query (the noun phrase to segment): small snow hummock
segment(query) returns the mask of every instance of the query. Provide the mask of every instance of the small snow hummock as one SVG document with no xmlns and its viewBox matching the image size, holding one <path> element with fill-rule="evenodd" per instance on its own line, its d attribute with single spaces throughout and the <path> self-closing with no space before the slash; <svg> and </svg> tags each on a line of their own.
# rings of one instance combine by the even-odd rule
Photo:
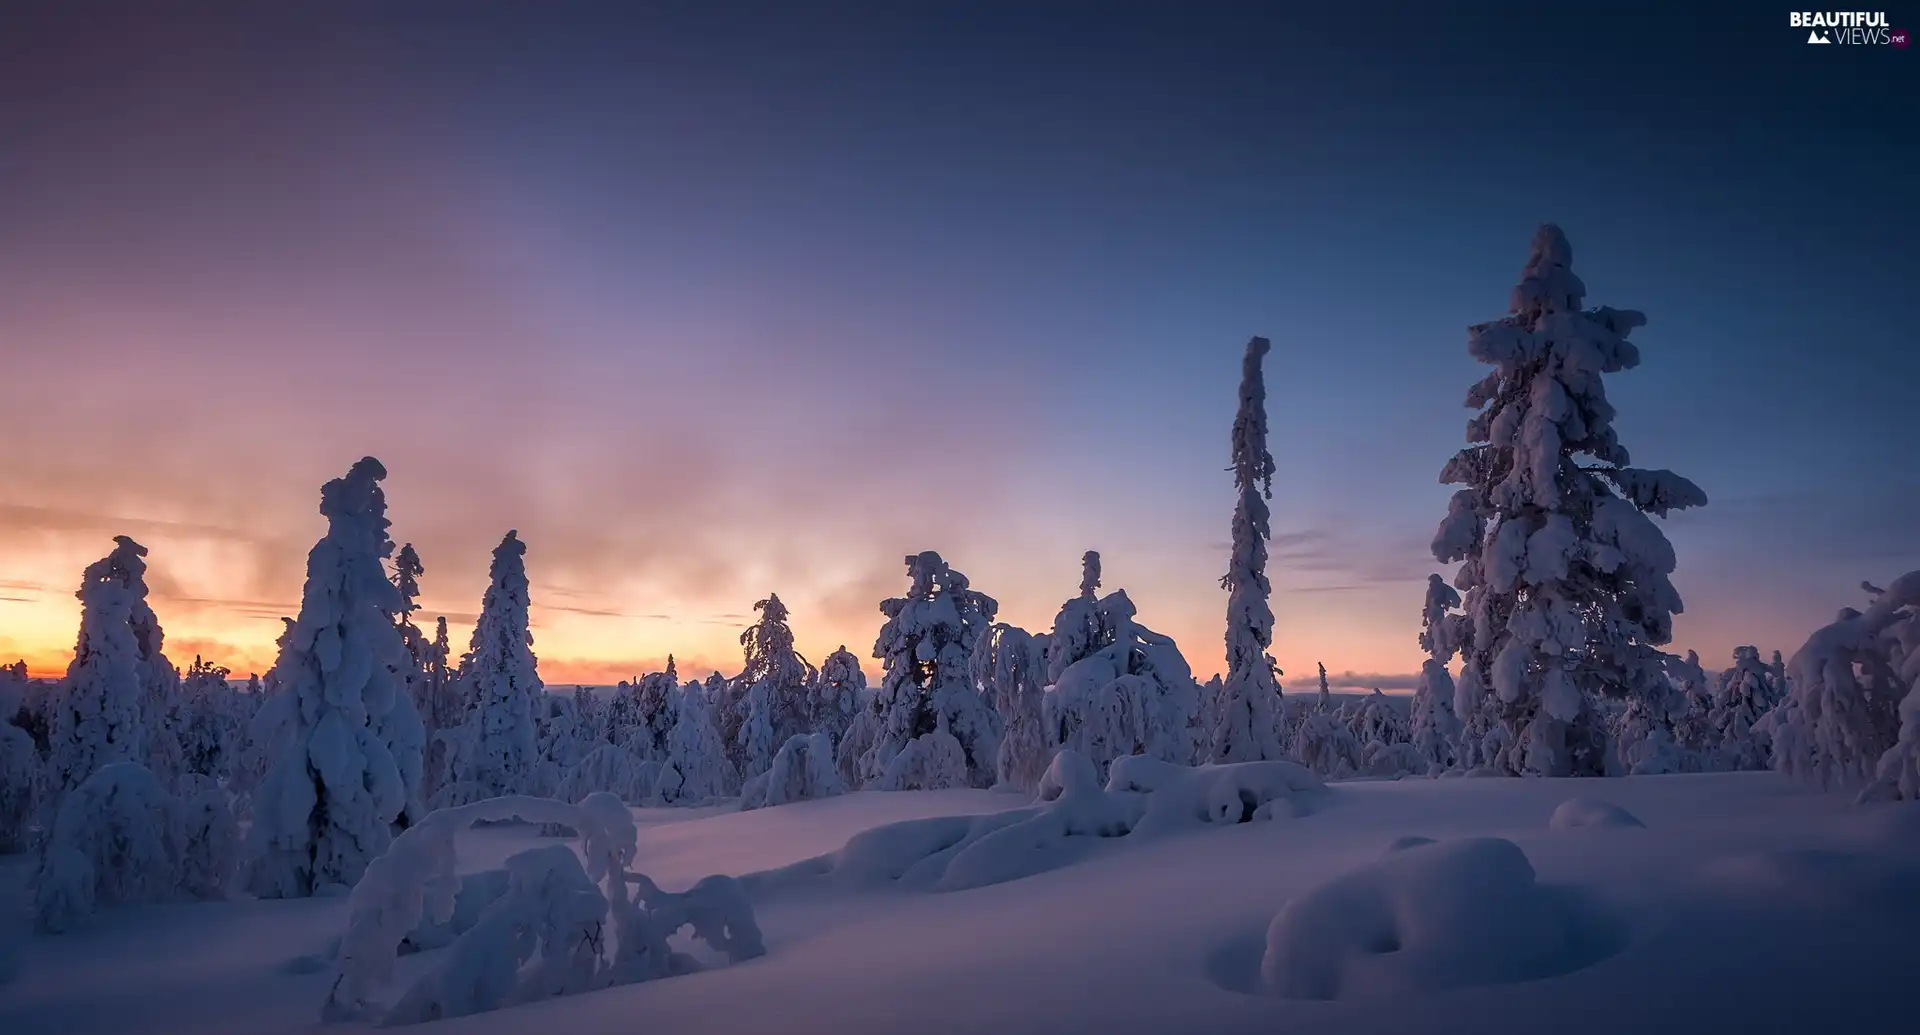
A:
<svg viewBox="0 0 1920 1035">
<path fill-rule="evenodd" d="M 1581 796 L 1568 799 L 1560 804 L 1549 819 L 1549 829 L 1562 830 L 1583 827 L 1637 828 L 1645 826 L 1637 817 L 1617 805 L 1600 798 Z"/>
<path fill-rule="evenodd" d="M 151 771 L 131 762 L 115 762 L 101 768 L 63 798 L 51 828 L 35 884 L 35 919 L 41 930 L 58 933 L 75 928 L 97 908 L 131 904 L 225 897 L 240 860 L 240 835 L 220 790 L 208 790 L 184 803 L 166 792 Z"/>
<path fill-rule="evenodd" d="M 741 809 L 746 810 L 844 794 L 847 790 L 840 780 L 831 736 L 824 731 L 811 734 L 795 734 L 781 746 L 768 770 L 748 781 L 742 793 Z"/>
<path fill-rule="evenodd" d="M 1615 927 L 1599 910 L 1565 890 L 1537 884 L 1533 867 L 1518 845 L 1498 838 L 1472 838 L 1434 843 L 1399 843 L 1383 858 L 1341 876 L 1287 903 L 1270 924 L 1261 969 L 1261 983 L 1270 994 L 1299 999 L 1336 1000 L 1434 994 L 1467 987 L 1523 982 L 1574 971 L 1599 961 L 1619 949 Z"/>
</svg>

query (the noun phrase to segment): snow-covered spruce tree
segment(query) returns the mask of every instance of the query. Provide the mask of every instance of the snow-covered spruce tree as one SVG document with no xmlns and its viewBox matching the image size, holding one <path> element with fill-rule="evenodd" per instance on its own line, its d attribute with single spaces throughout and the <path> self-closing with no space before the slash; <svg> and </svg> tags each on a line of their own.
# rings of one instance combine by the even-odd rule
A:
<svg viewBox="0 0 1920 1035">
<path fill-rule="evenodd" d="M 1051 762 L 1054 748 L 1043 708 L 1045 692 L 1042 680 L 1046 664 L 1044 641 L 1011 624 L 994 624 L 976 645 L 971 661 L 971 675 L 976 688 L 1001 718 L 1004 726 L 996 762 L 997 785 L 1034 793 Z"/>
<path fill-rule="evenodd" d="M 819 673 L 794 647 L 794 637 L 787 623 L 788 611 L 775 593 L 753 605 L 761 618 L 739 636 L 746 662 L 737 682 L 747 686 L 739 741 L 742 779 L 749 780 L 769 770 L 773 756 L 790 737 L 807 732 L 809 688 Z"/>
<path fill-rule="evenodd" d="M 1469 329 L 1469 353 L 1494 368 L 1466 397 L 1481 412 L 1468 423 L 1468 445 L 1445 466 L 1440 481 L 1459 485 L 1432 545 L 1436 560 L 1465 562 L 1456 576 L 1469 622 L 1460 689 L 1492 695 L 1500 748 L 1484 761 L 1503 771 L 1557 776 L 1606 774 L 1614 760 L 1596 698 L 1642 698 L 1666 693 L 1662 653 L 1682 603 L 1669 578 L 1676 565 L 1672 546 L 1648 516 L 1707 503 L 1699 487 L 1669 471 L 1633 468 L 1616 435 L 1601 376 L 1638 366 L 1639 351 L 1626 335 L 1646 321 L 1639 312 L 1581 308 L 1586 288 L 1571 269 L 1572 250 L 1558 227 L 1544 224 L 1534 235 L 1530 257 L 1510 300 L 1510 316 Z"/>
<path fill-rule="evenodd" d="M 1711 769 L 1734 771 L 1770 768 L 1771 750 L 1770 739 L 1755 730 L 1761 719 L 1779 703 L 1774 695 L 1769 666 L 1760 657 L 1756 646 L 1735 647 L 1732 666 L 1722 673 L 1708 720 L 1717 750 Z"/>
<path fill-rule="evenodd" d="M 886 704 L 877 692 L 867 695 L 849 724 L 838 746 L 837 763 L 844 784 L 851 789 L 858 789 L 878 777 L 867 767 L 874 760 L 873 751 L 885 727 L 886 717 Z"/>
<path fill-rule="evenodd" d="M 1101 558 L 1099 552 L 1089 550 L 1083 556 L 1083 574 L 1078 595 L 1064 604 L 1056 616 L 1051 634 L 1045 642 L 1047 665 L 1044 684 L 1050 686 L 1057 683 L 1068 667 L 1088 656 L 1111 641 L 1111 631 L 1103 628 L 1098 596 L 1102 573 Z"/>
<path fill-rule="evenodd" d="M 674 725 L 668 736 L 664 761 L 655 785 L 655 796 L 667 803 L 699 803 L 737 793 L 741 784 L 713 719 L 713 709 L 704 706 L 704 695 L 688 690 L 683 696 Z"/>
<path fill-rule="evenodd" d="M 56 696 L 51 728 L 52 789 L 56 797 L 80 785 L 101 766 L 118 761 L 141 763 L 149 756 L 149 721 L 155 710 L 150 702 L 175 680 L 174 670 L 162 652 L 162 631 L 147 601 L 145 548 L 127 536 L 116 536 L 114 550 L 86 569 L 77 596 L 83 606 L 76 648 L 61 692 Z"/>
<path fill-rule="evenodd" d="M 1772 743 L 1774 767 L 1788 775 L 1827 788 L 1867 787 L 1862 796 L 1870 800 L 1920 797 L 1915 749 L 1920 747 L 1920 721 L 1914 712 L 1916 697 L 1910 692 L 1920 674 L 1920 570 L 1902 575 L 1876 596 L 1865 612 L 1843 608 L 1835 622 L 1816 630 L 1788 662 L 1789 695 L 1761 724 Z"/>
<path fill-rule="evenodd" d="M 846 732 L 862 708 L 866 691 L 866 680 L 857 658 L 842 645 L 825 658 L 810 689 L 808 708 L 808 726 L 811 731 L 829 733 L 837 746 L 844 741 Z"/>
<path fill-rule="evenodd" d="M 1410 735 L 1407 720 L 1392 704 L 1379 688 L 1375 688 L 1356 708 L 1349 722 L 1349 727 L 1357 741 L 1364 746 L 1376 743 L 1392 744 L 1410 742 Z"/>
<path fill-rule="evenodd" d="M 1323 778 L 1340 779 L 1365 774 L 1363 744 L 1354 737 L 1348 718 L 1334 702 L 1327 680 L 1324 664 L 1318 664 L 1318 691 L 1313 708 L 1302 715 L 1287 744 L 1290 757 Z"/>
<path fill-rule="evenodd" d="M 1410 708 L 1409 725 L 1411 742 L 1428 764 L 1430 773 L 1453 767 L 1459 760 L 1458 751 L 1462 726 L 1454 708 L 1456 689 L 1448 665 L 1470 633 L 1464 626 L 1463 617 L 1452 610 L 1460 604 L 1460 596 L 1437 573 L 1429 576 L 1419 644 L 1428 654 Z"/>
<path fill-rule="evenodd" d="M 621 707 L 623 722 L 630 722 L 619 743 L 638 758 L 645 760 L 664 761 L 667 754 L 667 740 L 676 721 L 680 691 L 675 658 L 669 654 L 664 672 L 648 674 L 625 686 Z"/>
<path fill-rule="evenodd" d="M 181 681 L 179 709 L 181 714 L 177 727 L 180 746 L 180 772 L 183 782 L 190 778 L 193 783 L 217 783 L 228 778 L 237 763 L 237 756 L 245 730 L 243 703 L 227 682 L 231 672 L 225 667 L 208 663 L 198 655 Z"/>
<path fill-rule="evenodd" d="M 481 612 L 460 667 L 460 680 L 467 688 L 470 703 L 462 736 L 461 778 L 442 790 L 442 804 L 455 804 L 504 795 L 532 792 L 538 756 L 533 707 L 544 689 L 538 675 L 529 620 L 529 590 L 525 567 L 525 544 L 510 529 L 494 552 L 490 568 L 491 583 L 484 595 Z"/>
<path fill-rule="evenodd" d="M 378 724 L 406 690 L 398 675 L 409 662 L 395 619 L 403 604 L 381 563 L 393 550 L 381 481 L 387 471 L 370 456 L 322 488 L 320 511 L 328 520 L 328 532 L 310 551 L 299 619 L 289 622 L 270 681 L 278 698 L 277 716 L 261 724 L 275 743 L 271 766 L 255 796 L 250 837 L 254 856 L 247 884 L 259 897 L 304 897 L 331 886 L 350 887 L 392 840 L 392 824 L 406 806 L 406 784 Z"/>
<path fill-rule="evenodd" d="M 971 589 L 966 576 L 950 567 L 935 551 L 905 557 L 911 583 L 908 596 L 882 601 L 881 610 L 888 618 L 877 639 L 873 655 L 883 660 L 886 671 L 878 694 L 883 720 L 866 765 L 878 789 L 893 790 L 991 786 L 995 780 L 1000 720 L 970 684 L 968 665 L 973 650 L 992 622 L 999 606 L 992 598 Z"/>
<path fill-rule="evenodd" d="M 1226 640 L 1228 666 L 1218 724 L 1211 732 L 1210 761 L 1224 763 L 1284 759 L 1280 742 L 1281 698 L 1277 667 L 1267 652 L 1272 644 L 1274 617 L 1269 601 L 1271 589 L 1267 574 L 1271 484 L 1276 467 L 1267 446 L 1266 392 L 1261 364 L 1271 345 L 1266 338 L 1253 337 L 1247 345 L 1239 391 L 1239 407 L 1232 429 L 1232 464 L 1238 496 L 1232 522 L 1231 553 L 1228 570 L 1220 582 L 1229 593 Z"/>
<path fill-rule="evenodd" d="M 1135 607 L 1122 589 L 1095 601 L 1092 651 L 1066 667 L 1042 702 L 1049 742 L 1073 750 L 1092 762 L 1102 779 L 1115 759 L 1137 753 L 1178 765 L 1193 765 L 1198 751 L 1199 688 L 1175 642 L 1135 621 Z"/>
</svg>

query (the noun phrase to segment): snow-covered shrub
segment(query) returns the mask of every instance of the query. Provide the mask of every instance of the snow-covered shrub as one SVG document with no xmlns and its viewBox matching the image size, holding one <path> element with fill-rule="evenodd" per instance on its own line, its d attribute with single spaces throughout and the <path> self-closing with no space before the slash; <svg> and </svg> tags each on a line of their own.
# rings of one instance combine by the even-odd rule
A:
<svg viewBox="0 0 1920 1035">
<path fill-rule="evenodd" d="M 701 803 L 735 793 L 739 786 L 739 779 L 712 718 L 712 710 L 684 699 L 668 737 L 666 757 L 656 780 L 655 796 L 665 803 Z"/>
<path fill-rule="evenodd" d="M 1348 724 L 1355 739 L 1362 745 L 1407 743 L 1411 739 L 1407 720 L 1382 691 L 1376 688 L 1353 709 Z"/>
<path fill-rule="evenodd" d="M 1588 796 L 1581 796 L 1564 800 L 1555 810 L 1549 820 L 1549 829 L 1559 830 L 1590 827 L 1635 828 L 1645 826 L 1638 818 L 1624 809 L 1606 800 Z"/>
<path fill-rule="evenodd" d="M 1462 988 L 1529 981 L 1585 968 L 1616 951 L 1620 942 L 1613 924 L 1594 907 L 1562 889 L 1539 885 L 1527 856 L 1512 842 L 1495 838 L 1474 838 L 1406 846 L 1290 901 L 1269 926 L 1261 971 L 1262 986 L 1271 994 L 1300 999 L 1376 1000 L 1388 996 L 1426 996 Z"/>
<path fill-rule="evenodd" d="M 1717 748 L 1715 761 L 1711 768 L 1723 770 L 1752 770 L 1769 768 L 1771 756 L 1770 738 L 1756 729 L 1762 718 L 1776 706 L 1778 701 L 1770 667 L 1760 659 L 1758 649 L 1752 646 L 1740 646 L 1735 648 L 1733 665 L 1722 673 L 1708 719 Z"/>
<path fill-rule="evenodd" d="M 739 637 L 744 653 L 744 668 L 737 680 L 747 687 L 736 755 L 743 781 L 767 772 L 774 754 L 793 736 L 810 732 L 810 688 L 819 674 L 795 648 L 786 608 L 775 593 L 753 605 L 761 617 Z"/>
<path fill-rule="evenodd" d="M 950 567 L 937 552 L 927 551 L 904 558 L 911 582 L 908 596 L 882 601 L 881 610 L 888 618 L 877 639 L 873 655 L 884 660 L 885 675 L 877 695 L 882 721 L 864 764 L 865 774 L 886 789 L 962 787 L 989 787 L 995 782 L 1000 720 L 971 684 L 968 661 L 979 639 L 986 634 L 999 605 L 992 598 L 971 589 L 966 576 Z M 959 744 L 963 765 L 957 770 L 948 764 L 947 739 Z M 915 756 L 902 762 L 900 757 L 911 750 Z"/>
<path fill-rule="evenodd" d="M 1455 493 L 1432 544 L 1436 561 L 1465 561 L 1456 576 L 1467 618 L 1461 691 L 1491 695 L 1492 719 L 1504 730 L 1502 752 L 1468 751 L 1509 772 L 1557 776 L 1606 774 L 1614 758 L 1596 702 L 1602 695 L 1630 698 L 1667 692 L 1659 646 L 1669 641 L 1681 601 L 1669 578 L 1676 564 L 1672 545 L 1649 518 L 1707 502 L 1699 487 L 1669 471 L 1634 469 L 1616 435 L 1601 376 L 1637 367 L 1641 355 L 1627 335 L 1646 320 L 1639 312 L 1580 308 L 1586 288 L 1571 269 L 1572 249 L 1557 226 L 1540 227 L 1506 318 L 1469 329 L 1469 353 L 1495 369 L 1468 393 L 1467 404 L 1481 411 L 1468 424 L 1468 445 L 1446 464 L 1441 481 L 1466 486 Z"/>
<path fill-rule="evenodd" d="M 610 793 L 629 805 L 642 804 L 654 795 L 657 781 L 662 768 L 662 762 L 641 759 L 626 749 L 612 744 L 602 744 L 564 773 L 557 785 L 554 796 L 563 802 L 576 803 L 597 792 Z"/>
<path fill-rule="evenodd" d="M 963 744 L 948 731 L 946 716 L 938 716 L 934 729 L 911 740 L 889 758 L 883 770 L 869 785 L 871 789 L 884 791 L 933 790 L 965 787 L 971 784 L 969 762 Z"/>
<path fill-rule="evenodd" d="M 1198 753 L 1199 688 L 1175 642 L 1135 621 L 1135 608 L 1123 589 L 1089 603 L 1084 595 L 1098 584 L 1098 553 L 1088 552 L 1081 597 L 1068 602 L 1055 622 L 1056 629 L 1068 628 L 1068 641 L 1048 647 L 1049 668 L 1058 674 L 1043 702 L 1048 740 L 1088 757 L 1103 773 L 1115 758 L 1140 753 L 1178 764 L 1192 764 Z M 1079 656 L 1061 668 L 1057 663 L 1075 654 Z"/>
<path fill-rule="evenodd" d="M 1815 631 L 1789 661 L 1789 695 L 1763 724 L 1772 742 L 1774 767 L 1791 776 L 1825 787 L 1857 787 L 1871 783 L 1871 797 L 1920 797 L 1920 788 L 1902 773 L 1920 739 L 1920 723 L 1901 725 L 1902 711 L 1915 708 L 1911 687 L 1920 679 L 1920 611 L 1920 570 L 1903 575 L 1877 596 L 1866 612 L 1843 608 L 1836 621 Z M 1900 749 L 1884 767 L 1882 758 L 1898 745 Z"/>
<path fill-rule="evenodd" d="M 207 786 L 176 802 L 175 823 L 181 835 L 181 853 L 179 861 L 179 882 L 184 897 L 200 899 L 219 899 L 227 895 L 244 861 L 244 843 L 225 791 L 216 786 Z"/>
<path fill-rule="evenodd" d="M 765 952 L 750 906 L 730 877 L 706 878 L 685 894 L 665 895 L 646 876 L 626 871 L 635 857 L 637 833 L 629 809 L 611 794 L 595 793 L 577 804 L 520 796 L 500 797 L 435 811 L 394 840 L 351 893 L 347 926 L 340 941 L 336 978 L 322 1012 L 327 1020 L 383 1017 L 392 1025 L 479 1012 L 512 1003 L 662 977 L 692 969 L 693 961 L 667 950 L 667 938 L 684 925 L 737 961 Z M 562 845 L 543 846 L 509 859 L 505 889 L 478 888 L 457 876 L 456 834 L 475 823 L 514 819 L 567 827 L 582 835 L 579 857 Z M 383 1010 L 374 999 L 394 979 L 397 954 L 413 933 L 453 925 L 454 911 L 463 894 L 483 909 L 441 958 L 390 1010 Z M 629 884 L 641 889 L 638 903 L 628 895 Z"/>
<path fill-rule="evenodd" d="M 1229 592 L 1226 639 L 1228 670 L 1223 687 L 1217 727 L 1210 731 L 1209 761 L 1227 763 L 1283 758 L 1281 699 L 1277 666 L 1267 652 L 1272 643 L 1274 617 L 1269 602 L 1271 588 L 1266 573 L 1271 520 L 1268 504 L 1275 465 L 1267 446 L 1266 393 L 1261 365 L 1271 346 L 1266 338 L 1254 337 L 1247 344 L 1239 393 L 1239 407 L 1232 429 L 1232 462 L 1238 495 L 1232 521 L 1231 556 L 1222 584 Z"/>
<path fill-rule="evenodd" d="M 370 456 L 323 487 L 320 511 L 328 518 L 328 533 L 310 550 L 299 618 L 288 624 L 271 678 L 277 700 L 262 732 L 273 745 L 272 766 L 255 795 L 250 840 L 254 854 L 248 887 L 261 897 L 305 897 L 330 886 L 351 886 L 391 839 L 391 825 L 407 805 L 407 787 L 379 724 L 406 688 L 398 676 L 409 662 L 395 619 L 402 602 L 380 563 L 392 550 L 380 481 L 387 472 Z"/>
<path fill-rule="evenodd" d="M 1045 690 L 1042 683 L 1048 655 L 1043 641 L 1012 625 L 994 624 L 976 646 L 970 664 L 974 686 L 1001 718 L 1004 726 L 996 763 L 997 785 L 1032 793 L 1050 762 L 1055 745 L 1043 709 Z"/>
<path fill-rule="evenodd" d="M 529 622 L 529 589 L 525 566 L 526 545 L 510 529 L 492 555 L 490 581 L 466 656 L 462 658 L 459 678 L 466 689 L 469 703 L 461 735 L 460 773 L 441 790 L 443 805 L 510 794 L 525 794 L 533 789 L 538 758 L 534 719 L 535 703 L 544 691 L 538 672 Z"/>
<path fill-rule="evenodd" d="M 1315 709 L 1305 716 L 1288 748 L 1290 757 L 1316 774 L 1326 779 L 1341 779 L 1361 775 L 1365 770 L 1365 760 L 1362 746 L 1336 711 Z"/>
<path fill-rule="evenodd" d="M 601 972 L 603 929 L 608 910 L 607 898 L 587 876 L 578 858 L 565 845 L 548 845 L 515 854 L 507 859 L 508 890 L 485 909 L 479 920 L 448 949 L 443 963 L 417 980 L 384 1017 L 385 1025 L 417 1023 L 484 1012 L 514 1003 L 588 991 L 597 987 Z"/>
<path fill-rule="evenodd" d="M 185 804 L 169 795 L 152 773 L 138 764 L 118 762 L 105 765 L 63 798 L 53 822 L 35 883 L 35 919 L 42 931 L 61 932 L 74 928 L 96 909 L 122 905 L 224 896 L 238 861 L 238 833 L 218 791 L 208 792 Z"/>
<path fill-rule="evenodd" d="M 148 591 L 145 581 L 147 549 L 126 536 L 116 536 L 114 550 L 87 568 L 77 593 L 83 609 L 76 647 L 62 690 L 54 697 L 51 768 L 55 793 L 63 793 L 82 784 L 100 767 L 115 762 L 144 762 L 149 754 L 150 724 L 156 717 L 152 698 L 163 696 L 175 679 L 174 670 L 162 652 L 163 633 L 146 599 Z"/>
<path fill-rule="evenodd" d="M 1383 778 L 1409 776 L 1425 776 L 1431 772 L 1433 764 L 1419 749 L 1409 742 L 1385 742 L 1376 740 L 1363 745 L 1360 775 Z"/>
<path fill-rule="evenodd" d="M 846 788 L 840 779 L 831 736 L 824 732 L 810 734 L 795 734 L 779 749 L 768 771 L 747 782 L 742 792 L 742 810 L 774 806 L 791 802 L 846 794 Z"/>
</svg>

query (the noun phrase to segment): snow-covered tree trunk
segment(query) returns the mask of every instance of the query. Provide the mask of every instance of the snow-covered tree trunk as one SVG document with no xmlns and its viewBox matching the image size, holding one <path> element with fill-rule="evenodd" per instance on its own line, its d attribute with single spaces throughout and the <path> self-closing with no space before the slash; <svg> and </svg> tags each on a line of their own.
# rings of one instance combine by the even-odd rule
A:
<svg viewBox="0 0 1920 1035">
<path fill-rule="evenodd" d="M 442 792 L 451 804 L 504 795 L 530 793 L 534 788 L 538 756 L 533 707 L 544 689 L 538 674 L 529 619 L 529 590 L 525 567 L 525 545 L 511 529 L 495 550 L 490 570 L 491 580 L 467 652 L 461 661 L 460 678 L 468 687 L 471 702 L 466 721 L 460 779 Z"/>
<path fill-rule="evenodd" d="M 1663 646 L 1683 605 L 1669 578 L 1675 567 L 1673 548 L 1649 517 L 1707 502 L 1699 487 L 1669 471 L 1634 469 L 1617 437 L 1601 376 L 1638 366 L 1639 350 L 1626 336 L 1646 321 L 1640 312 L 1581 308 L 1586 288 L 1571 269 L 1572 250 L 1558 227 L 1540 227 L 1506 318 L 1470 328 L 1469 353 L 1495 369 L 1468 393 L 1467 404 L 1481 411 L 1468 423 L 1468 443 L 1443 469 L 1441 482 L 1460 485 L 1432 544 L 1437 561 L 1465 561 L 1457 575 L 1469 629 L 1459 690 L 1493 696 L 1484 705 L 1501 732 L 1476 732 L 1482 701 L 1462 710 L 1481 755 L 1498 743 L 1487 763 L 1509 772 L 1558 776 L 1606 774 L 1616 761 L 1596 699 L 1657 697 L 1666 693 Z"/>
<path fill-rule="evenodd" d="M 310 551 L 300 616 L 289 624 L 270 680 L 284 697 L 273 763 L 256 795 L 250 836 L 255 855 L 248 885 L 261 897 L 305 896 L 329 886 L 351 886 L 391 841 L 391 825 L 406 805 L 406 785 L 378 725 L 406 690 L 397 675 L 409 662 L 395 620 L 403 603 L 380 563 L 392 552 L 384 493 L 378 484 L 387 471 L 370 456 L 323 487 L 320 511 L 328 520 L 328 532 Z"/>
<path fill-rule="evenodd" d="M 1279 740 L 1281 697 L 1277 668 L 1268 653 L 1272 643 L 1274 616 L 1269 603 L 1271 588 L 1266 573 L 1270 532 L 1269 500 L 1275 465 L 1267 445 L 1266 392 L 1261 363 L 1271 347 L 1267 338 L 1255 337 L 1247 344 L 1239 393 L 1239 407 L 1232 429 L 1232 462 L 1238 496 L 1233 516 L 1229 566 L 1221 584 L 1228 592 L 1226 643 L 1228 666 L 1218 724 L 1211 732 L 1210 761 L 1223 764 L 1284 758 Z"/>
</svg>

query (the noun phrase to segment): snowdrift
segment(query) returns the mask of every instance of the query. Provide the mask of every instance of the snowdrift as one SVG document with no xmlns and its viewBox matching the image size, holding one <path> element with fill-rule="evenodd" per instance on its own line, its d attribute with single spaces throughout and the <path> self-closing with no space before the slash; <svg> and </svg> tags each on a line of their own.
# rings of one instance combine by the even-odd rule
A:
<svg viewBox="0 0 1920 1035">
<path fill-rule="evenodd" d="M 1273 995 L 1307 999 L 1376 998 L 1434 993 L 1468 987 L 1521 982 L 1576 971 L 1618 951 L 1621 939 L 1615 926 L 1597 905 L 1567 889 L 1540 886 L 1526 854 L 1513 842 L 1496 838 L 1471 838 L 1447 842 L 1398 844 L 1385 858 L 1346 874 L 1290 902 L 1271 922 L 1261 968 L 1262 988 Z"/>
<path fill-rule="evenodd" d="M 839 851 L 741 879 L 750 895 L 766 895 L 819 882 L 846 890 L 868 890 L 888 886 L 937 891 L 953 891 L 1002 883 L 1052 870 L 1083 857 L 1103 839 L 1157 837 L 1213 825 L 1288 819 L 1309 813 L 1313 796 L 1326 790 L 1318 778 L 1298 764 L 1276 761 L 1185 767 L 1137 755 L 1115 760 L 1106 788 L 1101 788 L 1094 763 L 1075 751 L 1062 749 L 1042 779 L 1039 806 L 989 815 L 940 817 L 884 825 L 855 836 Z"/>
</svg>

